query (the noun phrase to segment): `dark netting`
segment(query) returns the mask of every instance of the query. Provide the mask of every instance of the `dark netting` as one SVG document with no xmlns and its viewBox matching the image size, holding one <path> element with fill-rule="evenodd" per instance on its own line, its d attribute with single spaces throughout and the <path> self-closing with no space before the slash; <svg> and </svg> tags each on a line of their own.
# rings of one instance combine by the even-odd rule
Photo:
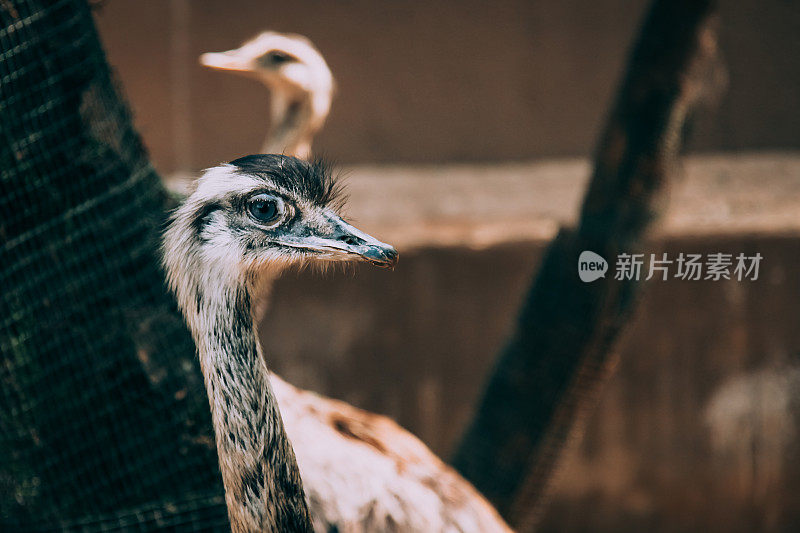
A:
<svg viewBox="0 0 800 533">
<path fill-rule="evenodd" d="M 0 329 L 0 531 L 65 530 L 95 531 L 168 529 L 186 531 L 228 528 L 206 397 L 191 338 L 165 288 L 156 250 L 169 200 L 143 150 L 127 108 L 115 89 L 86 0 L 0 0 Z"/>
</svg>

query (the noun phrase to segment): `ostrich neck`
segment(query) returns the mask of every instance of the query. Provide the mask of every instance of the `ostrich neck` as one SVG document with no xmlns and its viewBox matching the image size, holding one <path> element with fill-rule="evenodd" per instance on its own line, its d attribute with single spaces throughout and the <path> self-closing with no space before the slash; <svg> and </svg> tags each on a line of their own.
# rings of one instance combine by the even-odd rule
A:
<svg viewBox="0 0 800 533">
<path fill-rule="evenodd" d="M 212 413 L 221 470 L 233 533 L 267 531 L 308 532 L 312 529 L 305 497 L 295 456 L 285 431 L 276 400 L 269 383 L 269 371 L 259 346 L 253 324 L 251 292 L 248 287 L 236 286 L 222 289 L 214 295 L 205 294 L 198 298 L 198 312 L 192 324 L 198 346 Z"/>
<path fill-rule="evenodd" d="M 322 125 L 325 117 L 319 117 L 314 108 L 313 94 L 307 93 L 294 94 L 277 90 L 273 92 L 271 103 L 271 126 L 262 148 L 263 153 L 281 153 L 305 159 L 310 156 L 312 138 Z"/>
</svg>

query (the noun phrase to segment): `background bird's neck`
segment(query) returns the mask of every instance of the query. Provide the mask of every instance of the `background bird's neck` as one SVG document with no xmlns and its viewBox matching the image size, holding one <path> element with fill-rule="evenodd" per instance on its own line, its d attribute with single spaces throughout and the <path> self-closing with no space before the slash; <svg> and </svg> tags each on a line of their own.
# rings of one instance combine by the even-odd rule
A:
<svg viewBox="0 0 800 533">
<path fill-rule="evenodd" d="M 272 94 L 271 103 L 271 124 L 269 132 L 262 149 L 264 153 L 280 153 L 304 159 L 309 159 L 311 152 L 311 144 L 313 137 L 322 126 L 327 114 L 329 103 L 325 106 L 325 96 L 315 94 L 311 92 L 290 92 L 276 89 Z"/>
<path fill-rule="evenodd" d="M 306 501 L 295 456 L 286 434 L 276 401 L 269 383 L 269 372 L 259 346 L 253 324 L 250 287 L 234 286 L 220 289 L 212 294 L 197 295 L 197 311 L 190 320 L 198 347 L 210 403 L 220 464 L 233 532 L 274 531 L 306 532 L 312 530 Z"/>
</svg>

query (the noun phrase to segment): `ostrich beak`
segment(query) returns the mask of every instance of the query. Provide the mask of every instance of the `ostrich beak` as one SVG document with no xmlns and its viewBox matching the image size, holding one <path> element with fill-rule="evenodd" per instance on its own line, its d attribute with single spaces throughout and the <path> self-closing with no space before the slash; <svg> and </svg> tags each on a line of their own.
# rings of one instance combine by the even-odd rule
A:
<svg viewBox="0 0 800 533">
<path fill-rule="evenodd" d="M 375 238 L 361 231 L 340 219 L 339 219 L 338 231 L 333 240 L 344 245 L 340 248 L 342 252 L 356 255 L 376 266 L 387 268 L 393 267 L 398 263 L 399 255 L 394 247 Z"/>
<path fill-rule="evenodd" d="M 201 55 L 199 60 L 202 65 L 217 70 L 223 70 L 239 72 L 250 72 L 253 70 L 249 61 L 235 55 L 232 50 L 228 52 L 210 53 L 205 53 Z"/>
<path fill-rule="evenodd" d="M 395 248 L 363 232 L 334 215 L 330 217 L 328 221 L 333 231 L 324 235 L 314 231 L 303 231 L 304 235 L 293 238 L 288 236 L 278 241 L 283 245 L 320 255 L 324 258 L 344 260 L 351 258 L 357 258 L 383 268 L 391 268 L 397 264 L 399 255 Z"/>
</svg>

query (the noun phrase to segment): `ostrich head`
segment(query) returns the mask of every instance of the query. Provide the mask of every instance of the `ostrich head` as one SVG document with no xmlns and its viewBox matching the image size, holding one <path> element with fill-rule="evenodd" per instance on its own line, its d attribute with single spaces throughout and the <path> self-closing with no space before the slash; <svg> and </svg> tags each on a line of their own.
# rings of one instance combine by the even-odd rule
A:
<svg viewBox="0 0 800 533">
<path fill-rule="evenodd" d="M 330 110 L 334 86 L 334 82 L 330 69 L 321 54 L 308 39 L 300 35 L 264 32 L 236 49 L 217 53 L 205 53 L 200 56 L 200 64 L 213 69 L 243 74 L 259 80 L 269 88 L 272 94 L 271 106 L 272 128 L 263 148 L 264 153 L 284 153 L 306 159 L 310 153 L 311 140 L 322 126 Z"/>
<path fill-rule="evenodd" d="M 394 266 L 398 256 L 394 248 L 368 235 L 344 221 L 338 213 L 341 203 L 340 190 L 325 166 L 282 155 L 250 155 L 208 170 L 198 181 L 195 190 L 175 213 L 164 240 L 164 258 L 170 284 L 185 312 L 190 312 L 200 306 L 195 301 L 212 295 L 213 291 L 237 286 L 249 290 L 273 279 L 286 267 L 305 263 L 360 260 L 384 267 Z"/>
<path fill-rule="evenodd" d="M 275 32 L 265 32 L 243 44 L 240 48 L 217 53 L 205 53 L 200 56 L 200 63 L 209 68 L 240 73 L 257 78 L 272 89 L 290 92 L 317 92 L 330 94 L 333 90 L 334 82 L 330 69 L 321 54 L 307 38 L 294 34 L 283 34 Z"/>
</svg>

